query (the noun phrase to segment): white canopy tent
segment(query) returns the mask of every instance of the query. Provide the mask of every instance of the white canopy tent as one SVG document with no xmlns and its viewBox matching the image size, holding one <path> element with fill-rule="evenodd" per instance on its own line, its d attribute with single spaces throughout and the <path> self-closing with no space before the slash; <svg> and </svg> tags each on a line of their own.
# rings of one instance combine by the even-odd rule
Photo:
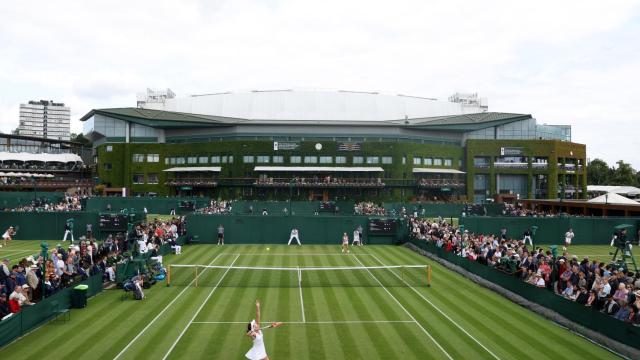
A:
<svg viewBox="0 0 640 360">
<path fill-rule="evenodd" d="M 589 203 L 603 204 L 626 205 L 640 205 L 640 203 L 615 193 L 608 193 L 603 195 L 602 195 L 587 201 Z"/>
<path fill-rule="evenodd" d="M 597 185 L 587 185 L 587 192 L 593 192 L 614 193 L 627 196 L 635 196 L 640 195 L 640 188 L 635 187 L 631 186 L 619 186 Z"/>
<path fill-rule="evenodd" d="M 25 162 L 29 161 L 48 162 L 58 162 L 62 163 L 77 162 L 82 162 L 81 157 L 75 154 L 67 153 L 60 154 L 44 153 L 28 153 L 22 152 L 18 153 L 6 152 L 0 152 L 0 161 L 16 161 Z"/>
<path fill-rule="evenodd" d="M 175 168 L 171 168 L 163 170 L 163 172 L 219 172 L 221 171 L 221 167 L 173 167 Z"/>
<path fill-rule="evenodd" d="M 413 168 L 413 173 L 428 173 L 449 174 L 465 174 L 465 172 L 458 170 L 454 169 L 442 168 Z"/>
</svg>

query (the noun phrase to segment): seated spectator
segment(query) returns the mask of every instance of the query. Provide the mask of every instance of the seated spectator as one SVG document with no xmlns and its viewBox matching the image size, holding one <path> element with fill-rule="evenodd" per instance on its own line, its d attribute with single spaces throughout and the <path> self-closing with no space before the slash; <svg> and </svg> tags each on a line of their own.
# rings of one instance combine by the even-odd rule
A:
<svg viewBox="0 0 640 360">
<path fill-rule="evenodd" d="M 22 286 L 16 286 L 14 290 L 9 297 L 10 302 L 12 300 L 18 301 L 17 302 L 20 307 L 20 308 L 25 305 L 30 305 L 34 304 L 30 302 L 28 298 L 24 294 L 24 290 L 29 288 L 26 284 Z"/>
<path fill-rule="evenodd" d="M 7 295 L 3 293 L 0 293 L 0 319 L 11 313 L 7 299 Z"/>
<path fill-rule="evenodd" d="M 627 296 L 629 292 L 626 287 L 627 286 L 623 283 L 618 283 L 618 288 L 613 296 L 614 300 L 619 302 L 627 299 Z"/>
<path fill-rule="evenodd" d="M 627 300 L 623 300 L 620 304 L 618 311 L 614 314 L 614 318 L 619 319 L 617 320 L 625 321 L 629 318 L 630 310 L 631 310 L 629 306 L 626 301 Z"/>
<path fill-rule="evenodd" d="M 609 294 L 605 303 L 604 303 L 602 311 L 606 314 L 609 315 L 613 315 L 617 313 L 620 308 L 620 306 L 617 301 L 613 298 L 613 295 Z"/>
</svg>

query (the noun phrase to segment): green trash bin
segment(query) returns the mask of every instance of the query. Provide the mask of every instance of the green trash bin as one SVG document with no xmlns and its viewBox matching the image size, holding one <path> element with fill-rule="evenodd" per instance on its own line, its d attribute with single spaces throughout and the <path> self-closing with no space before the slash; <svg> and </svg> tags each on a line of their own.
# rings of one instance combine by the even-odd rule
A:
<svg viewBox="0 0 640 360">
<path fill-rule="evenodd" d="M 74 287 L 73 290 L 71 300 L 71 306 L 74 308 L 82 308 L 86 307 L 87 303 L 87 297 L 88 285 L 81 284 Z"/>
</svg>

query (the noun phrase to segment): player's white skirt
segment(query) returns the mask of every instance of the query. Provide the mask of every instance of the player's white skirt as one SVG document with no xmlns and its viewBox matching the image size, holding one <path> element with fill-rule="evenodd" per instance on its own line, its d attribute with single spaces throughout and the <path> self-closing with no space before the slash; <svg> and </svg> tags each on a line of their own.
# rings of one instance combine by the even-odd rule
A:
<svg viewBox="0 0 640 360">
<path fill-rule="evenodd" d="M 568 237 L 566 238 L 565 239 L 565 243 L 567 244 L 571 244 L 572 239 Z"/>
</svg>

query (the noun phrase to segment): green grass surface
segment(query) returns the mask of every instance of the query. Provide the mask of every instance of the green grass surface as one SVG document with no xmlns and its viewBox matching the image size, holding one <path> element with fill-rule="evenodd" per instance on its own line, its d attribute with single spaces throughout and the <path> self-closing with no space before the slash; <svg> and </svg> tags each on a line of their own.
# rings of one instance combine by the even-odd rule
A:
<svg viewBox="0 0 640 360">
<path fill-rule="evenodd" d="M 41 251 L 40 245 L 42 241 L 26 240 L 12 240 L 7 245 L 0 248 L 0 259 L 9 259 L 11 264 L 17 263 L 18 261 L 31 255 L 37 256 Z M 53 249 L 58 244 L 62 244 L 65 248 L 69 246 L 69 241 L 65 242 L 58 240 L 47 240 L 46 243 L 48 244 L 49 250 Z M 1 239 L 0 244 L 2 244 Z"/>
<path fill-rule="evenodd" d="M 162 282 L 147 290 L 145 301 L 121 300 L 121 290 L 106 291 L 90 300 L 87 309 L 72 310 L 70 322 L 52 322 L 0 350 L 2 358 L 40 358 L 145 359 L 242 359 L 252 343 L 245 335 L 246 323 L 254 317 L 254 302 L 257 297 L 263 301 L 262 321 L 282 321 L 286 323 L 282 328 L 265 330 L 265 343 L 270 359 L 573 359 L 577 358 L 604 359 L 617 358 L 614 354 L 416 254 L 405 248 L 392 246 L 367 246 L 354 249 L 351 255 L 341 255 L 337 246 L 316 246 L 290 247 L 272 244 L 270 251 L 259 245 L 193 245 L 184 248 L 182 255 L 165 257 L 165 263 L 285 267 L 385 265 L 400 264 L 430 264 L 433 268 L 432 287 L 245 287 L 239 277 L 235 286 L 216 287 L 211 282 L 205 286 L 166 286 Z M 267 284 L 276 272 L 245 273 L 247 282 L 252 277 L 262 277 Z M 175 278 L 192 276 L 184 268 L 182 273 L 174 271 Z M 356 276 L 376 276 L 365 273 Z"/>
</svg>

